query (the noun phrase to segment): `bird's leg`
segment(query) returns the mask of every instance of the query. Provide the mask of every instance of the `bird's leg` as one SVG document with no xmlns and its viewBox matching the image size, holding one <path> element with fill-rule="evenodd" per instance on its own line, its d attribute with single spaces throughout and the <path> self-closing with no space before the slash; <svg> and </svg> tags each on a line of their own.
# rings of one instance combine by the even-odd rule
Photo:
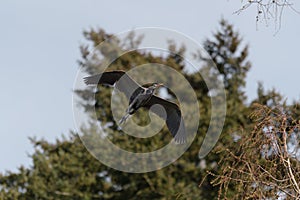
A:
<svg viewBox="0 0 300 200">
<path fill-rule="evenodd" d="M 125 122 L 130 115 L 131 114 L 127 113 L 120 119 L 122 120 L 119 120 L 119 123 L 120 125 Z"/>
<path fill-rule="evenodd" d="M 134 113 L 135 111 L 134 107 L 137 101 L 137 99 L 134 99 L 132 103 L 130 104 L 126 110 L 126 114 L 123 116 L 119 122 L 120 125 L 126 121 L 128 117 Z"/>
<path fill-rule="evenodd" d="M 131 105 L 126 109 L 126 113 L 119 121 L 119 123 L 120 125 L 125 122 L 130 115 L 130 113 Z"/>
</svg>

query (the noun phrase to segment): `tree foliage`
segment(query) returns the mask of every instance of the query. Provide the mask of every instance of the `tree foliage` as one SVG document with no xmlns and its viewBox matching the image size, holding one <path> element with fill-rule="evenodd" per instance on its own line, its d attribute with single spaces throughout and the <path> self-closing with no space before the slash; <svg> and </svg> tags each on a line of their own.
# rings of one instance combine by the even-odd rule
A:
<svg viewBox="0 0 300 200">
<path fill-rule="evenodd" d="M 300 179 L 299 173 L 300 167 L 299 158 L 299 129 L 300 125 L 299 121 L 292 117 L 285 107 L 277 106 L 269 107 L 261 104 L 254 103 L 252 106 L 254 111 L 250 116 L 255 123 L 253 129 L 245 134 L 241 135 L 241 139 L 231 144 L 225 149 L 223 149 L 228 156 L 220 160 L 220 164 L 221 174 L 213 174 L 216 178 L 213 183 L 220 186 L 219 197 L 221 199 L 227 198 L 234 199 L 299 199 L 300 195 L 299 181 Z M 234 188 L 233 192 L 230 187 Z"/>
</svg>

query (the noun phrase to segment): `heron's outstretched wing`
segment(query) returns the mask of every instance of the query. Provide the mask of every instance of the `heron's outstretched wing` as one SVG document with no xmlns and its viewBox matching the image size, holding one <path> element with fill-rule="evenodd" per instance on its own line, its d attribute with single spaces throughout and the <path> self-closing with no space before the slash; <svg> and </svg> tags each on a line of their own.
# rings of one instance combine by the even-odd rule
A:
<svg viewBox="0 0 300 200">
<path fill-rule="evenodd" d="M 115 87 L 120 91 L 124 93 L 129 100 L 133 93 L 133 92 L 137 90 L 139 88 L 141 88 L 141 86 L 128 76 L 125 71 L 119 71 L 121 70 L 117 71 L 111 71 L 102 73 L 87 77 L 84 78 L 84 81 L 87 85 L 92 84 L 98 84 L 109 85 L 113 86 L 116 83 Z"/>
<path fill-rule="evenodd" d="M 153 95 L 149 101 L 143 106 L 149 109 L 150 109 L 152 105 L 158 104 L 164 107 L 165 111 L 166 112 L 162 111 L 159 107 L 154 107 L 150 110 L 165 120 L 168 128 L 174 138 L 176 142 L 181 144 L 186 142 L 186 134 L 184 122 L 182 117 L 181 112 L 177 104 L 171 102 L 163 99 L 154 95 Z M 164 115 L 166 114 L 167 116 Z"/>
</svg>

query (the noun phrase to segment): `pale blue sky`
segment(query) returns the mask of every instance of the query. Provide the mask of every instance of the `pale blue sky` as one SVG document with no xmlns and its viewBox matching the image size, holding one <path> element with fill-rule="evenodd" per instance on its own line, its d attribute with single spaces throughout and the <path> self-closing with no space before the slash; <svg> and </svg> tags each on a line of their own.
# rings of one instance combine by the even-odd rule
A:
<svg viewBox="0 0 300 200">
<path fill-rule="evenodd" d="M 265 27 L 263 23 L 259 25 L 259 30 L 256 30 L 255 15 L 256 9 L 250 9 L 240 15 L 231 14 L 241 6 L 241 1 L 216 0 L 204 1 L 195 0 L 178 2 L 169 0 L 161 1 L 157 0 L 147 1 L 134 0 L 128 1 L 67 0 L 61 1 L 54 0 L 48 1 L 28 0 L 24 1 L 14 0 L 5 0 L 0 2 L 0 22 L 1 26 L 0 37 L 1 74 L 0 83 L 1 87 L 0 114 L 0 134 L 1 138 L 0 147 L 0 171 L 13 170 L 22 164 L 29 167 L 30 161 L 27 154 L 34 151 L 27 137 L 32 136 L 42 137 L 50 141 L 75 129 L 72 113 L 72 87 L 78 67 L 76 60 L 80 58 L 78 46 L 84 42 L 82 31 L 91 27 L 100 27 L 111 33 L 116 33 L 139 27 L 162 27 L 182 32 L 200 43 L 218 27 L 218 22 L 222 16 L 234 24 L 244 38 L 250 45 L 250 59 L 254 65 L 247 77 L 247 95 L 251 98 L 255 97 L 258 80 L 263 81 L 266 88 L 275 87 L 289 99 L 299 99 L 300 93 L 297 85 L 300 69 L 298 61 L 300 42 L 300 16 L 289 10 L 285 11 L 282 20 L 282 27 L 279 33 L 274 37 L 274 26 Z M 300 3 L 295 1 L 295 7 L 300 10 Z"/>
</svg>

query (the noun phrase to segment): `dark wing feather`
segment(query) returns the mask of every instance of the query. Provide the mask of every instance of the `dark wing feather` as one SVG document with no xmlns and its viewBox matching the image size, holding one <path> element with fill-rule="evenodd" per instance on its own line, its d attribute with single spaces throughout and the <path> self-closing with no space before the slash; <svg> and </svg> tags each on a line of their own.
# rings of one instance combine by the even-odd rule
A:
<svg viewBox="0 0 300 200">
<path fill-rule="evenodd" d="M 87 85 L 92 84 L 102 84 L 113 85 L 126 73 L 123 71 L 109 71 L 111 72 L 106 72 L 102 73 L 87 77 L 84 78 L 84 81 Z"/>
<path fill-rule="evenodd" d="M 165 113 L 160 109 L 158 107 L 154 107 L 150 110 L 165 120 L 168 128 L 174 138 L 176 142 L 181 144 L 186 142 L 186 135 L 184 123 L 181 113 L 181 112 L 177 104 L 171 102 L 163 99 L 154 95 L 153 95 L 149 101 L 143 106 L 149 109 L 150 109 L 152 105 L 158 104 L 164 107 L 166 112 L 167 116 L 164 116 Z"/>
<path fill-rule="evenodd" d="M 90 84 L 97 84 L 110 85 L 112 86 L 116 83 L 115 87 L 120 91 L 124 93 L 128 99 L 131 97 L 133 93 L 136 89 L 141 88 L 141 86 L 132 79 L 123 71 L 108 71 L 110 72 L 106 72 L 99 74 L 87 77 L 84 78 L 84 82 L 89 85 Z"/>
</svg>

